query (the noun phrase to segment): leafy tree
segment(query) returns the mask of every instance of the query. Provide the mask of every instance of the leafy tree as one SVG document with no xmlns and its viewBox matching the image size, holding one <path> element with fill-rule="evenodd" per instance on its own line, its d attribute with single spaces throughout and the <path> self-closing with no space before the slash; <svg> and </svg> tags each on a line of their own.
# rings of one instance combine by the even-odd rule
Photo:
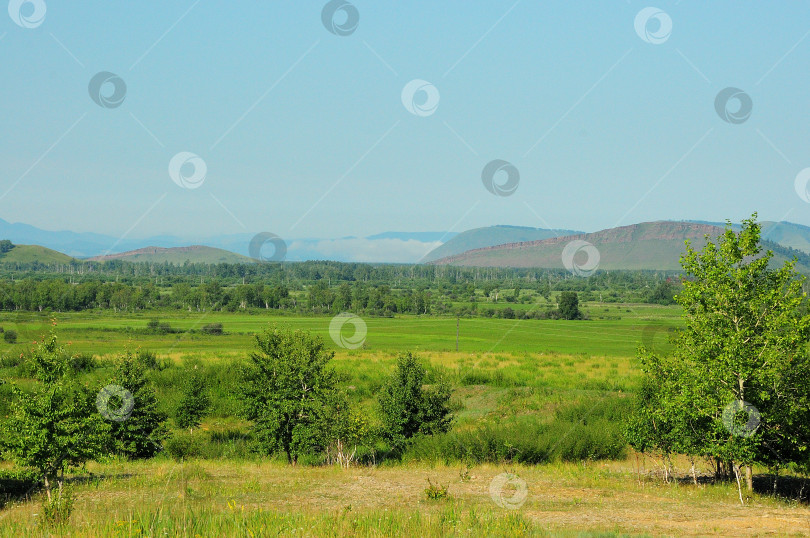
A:
<svg viewBox="0 0 810 538">
<path fill-rule="evenodd" d="M 379 397 L 383 427 L 383 434 L 395 448 L 400 449 L 415 435 L 441 433 L 449 430 L 453 418 L 449 406 L 451 391 L 450 385 L 441 379 L 433 388 L 425 388 L 427 372 L 416 356 L 408 352 L 397 358 L 397 369 L 384 386 Z"/>
<path fill-rule="evenodd" d="M 346 420 L 348 410 L 345 395 L 338 387 L 339 377 L 329 365 L 335 353 L 326 349 L 322 339 L 307 332 L 284 330 L 275 326 L 256 336 L 256 351 L 251 353 L 249 362 L 242 374 L 242 396 L 244 417 L 254 422 L 253 429 L 259 445 L 265 453 L 284 451 L 290 464 L 296 464 L 300 456 L 323 450 L 339 433 Z"/>
<path fill-rule="evenodd" d="M 210 407 L 210 399 L 207 381 L 198 365 L 194 365 L 192 368 L 188 368 L 183 382 L 181 399 L 176 414 L 176 422 L 179 428 L 188 428 L 192 433 L 194 428 L 200 425 Z"/>
<path fill-rule="evenodd" d="M 9 459 L 22 466 L 35 469 L 43 481 L 49 503 L 53 501 L 52 490 L 56 484 L 61 501 L 65 469 L 81 467 L 88 461 L 96 459 L 104 455 L 110 428 L 95 407 L 96 392 L 78 384 L 69 365 L 69 356 L 65 349 L 58 344 L 56 334 L 52 333 L 32 351 L 30 358 L 34 374 L 35 385 L 27 392 L 12 384 L 14 399 L 11 405 L 11 415 L 4 426 L 3 439 L 4 451 Z"/>
<path fill-rule="evenodd" d="M 129 415 L 121 420 L 111 420 L 111 436 L 114 451 L 133 459 L 149 458 L 161 451 L 163 440 L 167 437 L 166 414 L 159 410 L 156 392 L 146 376 L 143 362 L 130 353 L 128 353 L 118 361 L 111 383 L 124 388 L 131 396 L 134 404 Z"/>
<path fill-rule="evenodd" d="M 760 228 L 753 218 L 745 220 L 738 235 L 729 224 L 716 243 L 708 239 L 702 251 L 695 251 L 689 243 L 681 261 L 686 275 L 682 292 L 675 298 L 683 306 L 685 327 L 674 341 L 675 346 L 672 357 L 662 358 L 647 350 L 640 351 L 649 396 L 639 403 L 634 422 L 647 428 L 635 427 L 630 441 L 638 448 L 673 449 L 693 456 L 710 458 L 716 463 L 719 475 L 733 470 L 739 484 L 744 470 L 747 489 L 752 490 L 752 464 L 759 463 L 775 468 L 792 463 L 803 465 L 807 464 L 810 439 L 810 361 L 806 347 L 810 331 L 810 315 L 806 314 L 806 297 L 802 290 L 804 279 L 796 274 L 793 261 L 771 270 L 772 252 L 762 252 L 760 245 Z"/>
<path fill-rule="evenodd" d="M 558 298 L 558 309 L 562 318 L 568 320 L 582 319 L 582 314 L 579 308 L 579 301 L 577 293 L 572 291 L 562 291 Z"/>
<path fill-rule="evenodd" d="M 675 286 L 671 281 L 667 280 L 659 283 L 651 292 L 648 299 L 650 303 L 665 305 L 675 304 L 676 302 L 674 298 L 675 294 Z"/>
<path fill-rule="evenodd" d="M 9 240 L 7 239 L 3 239 L 5 240 L 0 240 L 0 253 L 6 253 L 13 249 L 15 245 Z"/>
</svg>

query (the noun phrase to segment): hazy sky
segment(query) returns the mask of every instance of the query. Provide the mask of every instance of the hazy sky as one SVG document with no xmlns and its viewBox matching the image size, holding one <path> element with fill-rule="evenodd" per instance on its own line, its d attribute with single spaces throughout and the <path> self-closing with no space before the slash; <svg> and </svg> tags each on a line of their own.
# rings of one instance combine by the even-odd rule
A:
<svg viewBox="0 0 810 538">
<path fill-rule="evenodd" d="M 739 220 L 756 210 L 763 219 L 810 223 L 810 205 L 797 194 L 794 178 L 810 164 L 810 76 L 810 2 L 660 2 L 652 5 L 638 2 L 461 1 L 337 1 L 215 1 L 131 2 L 116 0 L 69 2 L 12 0 L 0 19 L 0 158 L 0 217 L 42 227 L 140 237 L 159 234 L 198 237 L 213 234 L 270 231 L 284 238 L 365 236 L 389 230 L 461 230 L 495 224 L 593 230 L 657 219 Z M 519 180 L 516 189 L 500 171 L 490 192 L 482 183 L 482 169 L 496 158 Z M 715 106 L 718 94 L 728 86 L 742 91 L 725 106 Z M 169 163 L 178 155 L 173 180 Z"/>
</svg>

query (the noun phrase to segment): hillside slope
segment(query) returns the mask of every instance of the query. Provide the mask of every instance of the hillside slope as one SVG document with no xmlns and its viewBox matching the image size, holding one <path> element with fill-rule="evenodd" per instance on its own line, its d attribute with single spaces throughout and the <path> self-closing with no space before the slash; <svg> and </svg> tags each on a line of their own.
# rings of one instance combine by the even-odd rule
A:
<svg viewBox="0 0 810 538">
<path fill-rule="evenodd" d="M 599 270 L 681 270 L 679 259 L 685 250 L 684 240 L 689 239 L 694 249 L 700 249 L 705 243 L 705 235 L 715 238 L 723 232 L 722 228 L 708 224 L 689 222 L 658 221 L 614 228 L 588 234 L 580 234 L 537 241 L 514 243 L 472 250 L 435 261 L 436 264 L 465 266 L 525 268 L 529 267 L 563 269 L 562 253 L 566 245 L 575 240 L 583 240 L 592 244 L 599 250 Z M 804 273 L 810 273 L 810 256 L 800 252 L 791 253 L 787 248 L 767 239 L 762 246 L 774 252 L 773 264 L 780 265 L 795 255 L 799 258 L 796 269 Z M 586 263 L 588 254 L 580 252 L 575 259 L 578 265 Z"/>
<path fill-rule="evenodd" d="M 148 247 L 120 253 L 90 258 L 91 261 L 101 261 L 118 260 L 134 262 L 168 263 L 176 265 L 181 265 L 186 262 L 215 264 L 220 263 L 249 263 L 254 262 L 251 258 L 225 250 L 221 249 L 198 245 L 193 246 L 168 248 L 156 247 Z"/>
<path fill-rule="evenodd" d="M 0 254 L 0 263 L 25 263 L 62 264 L 69 263 L 75 259 L 58 251 L 37 245 L 15 245 L 9 252 Z"/>
<path fill-rule="evenodd" d="M 457 235 L 442 245 L 431 251 L 423 258 L 422 262 L 427 263 L 451 256 L 457 255 L 470 250 L 512 243 L 535 241 L 557 237 L 581 234 L 582 232 L 571 230 L 555 230 L 538 228 L 502 225 L 492 226 L 468 230 Z"/>
</svg>

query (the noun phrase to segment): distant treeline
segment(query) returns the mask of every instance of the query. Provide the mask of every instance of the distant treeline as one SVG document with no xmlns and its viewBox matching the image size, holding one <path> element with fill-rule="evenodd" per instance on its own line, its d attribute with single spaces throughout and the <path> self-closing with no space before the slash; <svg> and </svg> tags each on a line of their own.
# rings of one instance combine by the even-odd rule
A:
<svg viewBox="0 0 810 538">
<path fill-rule="evenodd" d="M 670 304 L 679 283 L 679 278 L 652 272 L 621 272 L 599 273 L 586 279 L 555 271 L 493 270 L 500 278 L 477 278 L 488 271 L 414 266 L 370 266 L 316 262 L 270 266 L 271 276 L 243 275 L 232 277 L 186 275 L 158 276 L 123 276 L 105 273 L 60 274 L 28 272 L 21 279 L 19 274 L 5 275 L 0 282 L 0 311 L 78 311 L 92 309 L 110 309 L 116 311 L 136 311 L 163 308 L 180 309 L 192 311 L 266 309 L 322 314 L 349 311 L 373 315 L 418 314 L 500 315 L 501 311 L 514 312 L 511 308 L 478 308 L 478 303 L 495 304 L 527 304 L 552 301 L 557 292 L 576 291 L 582 300 L 596 300 L 604 302 L 647 302 Z M 215 266 L 222 271 L 246 266 L 222 266 Z"/>
<path fill-rule="evenodd" d="M 131 281 L 175 282 L 179 281 L 198 282 L 202 279 L 217 278 L 225 284 L 241 282 L 288 283 L 298 282 L 309 283 L 325 280 L 329 286 L 339 282 L 385 283 L 395 287 L 405 284 L 415 284 L 501 282 L 516 280 L 556 282 L 560 280 L 634 283 L 656 281 L 677 275 L 679 271 L 612 271 L 600 272 L 587 279 L 580 278 L 563 269 L 458 267 L 438 265 L 412 265 L 353 263 L 325 261 L 235 264 L 186 263 L 182 265 L 173 265 L 168 263 L 132 262 L 117 260 L 95 262 L 75 261 L 65 264 L 22 263 L 0 263 L 0 276 L 37 274 L 69 276 L 73 281 L 88 279 Z"/>
</svg>

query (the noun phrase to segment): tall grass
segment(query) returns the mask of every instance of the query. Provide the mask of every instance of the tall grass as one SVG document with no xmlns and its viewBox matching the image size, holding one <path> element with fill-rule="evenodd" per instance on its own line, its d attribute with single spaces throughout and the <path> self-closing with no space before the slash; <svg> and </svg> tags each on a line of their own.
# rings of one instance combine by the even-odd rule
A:
<svg viewBox="0 0 810 538">
<path fill-rule="evenodd" d="M 469 463 L 497 463 L 508 462 L 535 464 L 556 461 L 574 461 L 625 458 L 627 444 L 623 436 L 621 418 L 628 408 L 627 399 L 613 396 L 594 403 L 581 403 L 558 410 L 551 422 L 543 422 L 535 416 L 526 415 L 495 422 L 488 422 L 478 427 L 454 430 L 445 434 L 422 437 L 415 440 L 402 457 L 406 461 L 425 461 L 451 463 L 461 461 Z"/>
<path fill-rule="evenodd" d="M 229 503 L 226 509 L 190 506 L 184 509 L 173 508 L 133 512 L 118 520 L 104 519 L 81 522 L 70 526 L 70 536 L 351 536 L 374 537 L 401 536 L 440 537 L 455 535 L 474 536 L 595 536 L 588 533 L 552 533 L 541 524 L 532 521 L 523 514 L 489 509 L 463 508 L 460 504 L 448 502 L 435 511 L 419 508 L 354 512 L 350 506 L 333 513 L 298 511 L 289 512 L 260 510 Z M 53 529 L 39 525 L 25 529 L 27 536 L 50 536 Z M 0 527 L 0 536 L 17 537 L 22 529 L 15 525 Z M 615 536 L 610 533 L 597 536 Z"/>
</svg>

